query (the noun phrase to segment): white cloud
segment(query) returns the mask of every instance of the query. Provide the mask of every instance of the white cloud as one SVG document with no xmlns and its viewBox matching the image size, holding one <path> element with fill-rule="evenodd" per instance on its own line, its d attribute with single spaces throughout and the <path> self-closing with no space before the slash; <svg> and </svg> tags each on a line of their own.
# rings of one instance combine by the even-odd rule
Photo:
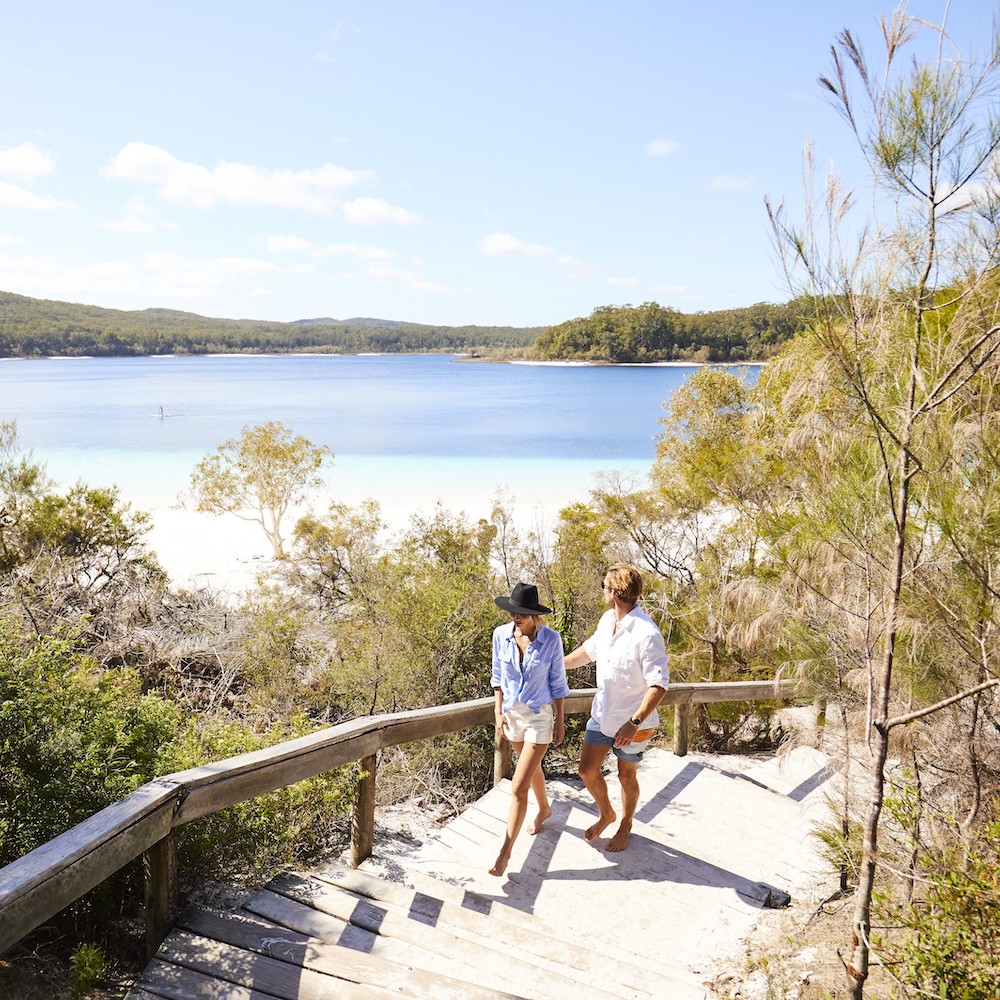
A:
<svg viewBox="0 0 1000 1000">
<path fill-rule="evenodd" d="M 49 196 L 38 195 L 26 189 L 0 180 L 0 208 L 10 208 L 42 212 L 55 211 L 70 207 L 68 203 Z"/>
<path fill-rule="evenodd" d="M 607 278 L 607 284 L 616 287 L 637 287 L 641 285 L 641 282 L 637 279 L 629 277 L 612 277 Z"/>
<path fill-rule="evenodd" d="M 339 244 L 333 243 L 318 249 L 317 256 L 351 256 L 359 260 L 384 260 L 391 259 L 397 256 L 397 252 L 383 248 L 353 244 Z"/>
<path fill-rule="evenodd" d="M 0 232 L 0 246 L 13 244 L 15 241 L 14 237 L 6 233 Z"/>
<path fill-rule="evenodd" d="M 138 234 L 161 230 L 169 230 L 178 228 L 175 224 L 157 219 L 156 214 L 141 198 L 133 198 L 129 205 L 129 209 L 122 218 L 115 220 L 110 220 L 102 224 L 102 228 L 114 231 Z"/>
<path fill-rule="evenodd" d="M 728 191 L 743 192 L 752 190 L 757 184 L 756 178 L 752 176 L 746 177 L 737 177 L 733 175 L 723 175 L 712 178 L 705 186 L 705 190 L 710 191 Z"/>
<path fill-rule="evenodd" d="M 554 252 L 552 248 L 538 244 L 531 244 L 521 240 L 509 234 L 496 232 L 489 235 L 482 240 L 480 247 L 481 253 L 486 256 L 514 256 L 518 255 L 531 256 L 551 256 Z"/>
<path fill-rule="evenodd" d="M 671 155 L 680 148 L 680 144 L 673 140 L 662 138 L 655 138 L 647 144 L 646 150 L 647 156 L 658 157 L 666 157 Z"/>
<path fill-rule="evenodd" d="M 51 174 L 55 168 L 55 160 L 52 155 L 39 149 L 32 143 L 26 143 L 0 151 L 0 175 L 5 176 L 33 177 Z"/>
<path fill-rule="evenodd" d="M 310 252 L 316 250 L 316 246 L 311 242 L 302 238 L 290 235 L 276 235 L 268 238 L 267 245 L 268 250 L 275 253 L 294 252 Z"/>
<path fill-rule="evenodd" d="M 406 269 L 383 264 L 377 264 L 369 267 L 367 272 L 374 278 L 385 283 L 394 283 L 401 284 L 409 290 L 423 292 L 446 291 L 445 287 L 428 281 L 420 276 L 415 272 Z"/>
<path fill-rule="evenodd" d="M 263 281 L 269 275 L 296 274 L 308 270 L 307 266 L 283 268 L 269 261 L 251 258 L 225 257 L 197 259 L 161 252 L 132 260 L 105 260 L 82 266 L 68 266 L 59 258 L 19 257 L 0 254 L 0 288 L 16 288 L 22 294 L 68 301 L 92 302 L 110 299 L 135 302 L 137 308 L 154 303 L 161 305 L 191 302 L 207 303 L 227 295 L 235 288 L 254 294 L 268 293 Z"/>
<path fill-rule="evenodd" d="M 347 243 L 332 243 L 322 246 L 318 246 L 312 242 L 292 235 L 269 236 L 267 245 L 269 251 L 276 253 L 294 252 L 307 253 L 317 257 L 340 256 L 350 256 L 360 260 L 383 260 L 397 257 L 397 252 L 384 248 Z"/>
<path fill-rule="evenodd" d="M 372 178 L 375 174 L 368 170 L 355 170 L 328 164 L 317 168 L 298 171 L 286 170 L 268 170 L 244 164 L 224 162 L 212 168 L 182 161 L 161 148 L 141 142 L 132 142 L 123 147 L 110 163 L 101 169 L 101 175 L 107 179 L 122 180 L 155 185 L 158 197 L 174 204 L 209 209 L 223 203 L 247 206 L 273 206 L 315 212 L 326 212 L 338 203 L 333 194 L 344 188 Z"/>
<path fill-rule="evenodd" d="M 359 197 L 344 203 L 343 208 L 345 219 L 351 223 L 367 225 L 376 225 L 384 223 L 391 223 L 403 225 L 410 225 L 420 223 L 420 218 L 416 213 L 400 207 L 392 205 L 384 200 L 368 197 Z"/>
</svg>

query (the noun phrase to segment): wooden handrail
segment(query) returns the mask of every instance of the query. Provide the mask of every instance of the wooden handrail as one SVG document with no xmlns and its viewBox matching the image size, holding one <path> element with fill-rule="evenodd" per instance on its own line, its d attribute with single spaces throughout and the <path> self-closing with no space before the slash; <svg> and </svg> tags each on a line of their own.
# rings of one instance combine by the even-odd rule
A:
<svg viewBox="0 0 1000 1000">
<path fill-rule="evenodd" d="M 147 886 L 147 947 L 154 952 L 176 917 L 176 842 L 173 830 L 182 824 L 352 762 L 361 762 L 364 776 L 355 806 L 352 834 L 352 864 L 357 865 L 371 854 L 373 841 L 375 762 L 378 749 L 494 724 L 494 698 L 355 719 L 291 741 L 155 779 L 0 870 L 0 954 L 44 922 L 140 855 L 145 859 Z M 713 684 L 673 684 L 661 704 L 675 706 L 675 753 L 686 754 L 686 708 L 691 704 L 790 698 L 797 690 L 794 680 Z M 573 690 L 564 703 L 566 715 L 589 713 L 595 689 Z M 509 755 L 505 761 L 498 746 L 494 769 L 495 782 L 509 775 Z M 679 728 L 685 735 L 682 744 L 676 740 Z"/>
</svg>

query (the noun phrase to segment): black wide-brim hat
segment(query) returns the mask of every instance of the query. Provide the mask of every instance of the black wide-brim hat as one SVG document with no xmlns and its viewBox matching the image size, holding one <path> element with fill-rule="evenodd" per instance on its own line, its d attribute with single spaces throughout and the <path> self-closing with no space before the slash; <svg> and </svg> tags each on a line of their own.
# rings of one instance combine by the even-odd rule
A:
<svg viewBox="0 0 1000 1000">
<path fill-rule="evenodd" d="M 513 587 L 510 597 L 502 596 L 495 598 L 495 604 L 500 608 L 510 613 L 515 613 L 535 615 L 539 615 L 551 613 L 551 609 L 539 603 L 537 586 L 519 583 Z"/>
</svg>

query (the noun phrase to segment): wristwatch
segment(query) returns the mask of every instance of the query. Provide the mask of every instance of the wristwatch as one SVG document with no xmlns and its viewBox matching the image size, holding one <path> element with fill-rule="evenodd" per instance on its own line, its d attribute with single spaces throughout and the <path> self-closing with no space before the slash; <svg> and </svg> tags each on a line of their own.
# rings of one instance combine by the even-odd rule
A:
<svg viewBox="0 0 1000 1000">
<path fill-rule="evenodd" d="M 642 719 L 637 717 L 631 717 L 629 720 L 630 724 L 637 728 L 641 725 Z"/>
</svg>

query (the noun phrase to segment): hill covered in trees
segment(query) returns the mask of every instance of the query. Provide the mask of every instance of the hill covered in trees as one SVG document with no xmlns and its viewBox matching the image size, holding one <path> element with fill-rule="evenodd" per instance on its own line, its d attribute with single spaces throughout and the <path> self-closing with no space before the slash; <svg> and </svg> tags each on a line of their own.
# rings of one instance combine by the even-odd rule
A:
<svg viewBox="0 0 1000 1000">
<path fill-rule="evenodd" d="M 312 351 L 350 353 L 371 352 L 396 353 L 524 350 L 532 344 L 542 328 L 485 327 L 475 326 L 453 327 L 368 319 L 316 319 L 288 323 L 210 318 L 188 312 L 154 308 L 129 312 L 0 292 L 0 357 L 41 357 L 57 355 L 131 356 L 159 354 L 198 354 L 223 352 L 276 353 Z"/>
<path fill-rule="evenodd" d="M 418 353 L 423 352 L 465 353 L 483 356 L 522 356 L 548 360 L 581 360 L 613 363 L 663 361 L 737 361 L 766 359 L 801 329 L 802 303 L 792 302 L 781 305 L 761 303 L 745 308 L 690 314 L 649 302 L 637 307 L 602 306 L 588 317 L 572 319 L 552 327 L 442 326 L 361 317 L 349 319 L 315 318 L 286 323 L 211 318 L 188 312 L 156 308 L 124 311 L 0 292 L 0 357 L 93 356 L 129 356 L 163 354 L 334 352 Z"/>
<path fill-rule="evenodd" d="M 547 329 L 535 340 L 534 353 L 538 358 L 616 362 L 690 361 L 696 362 L 764 360 L 776 354 L 780 346 L 803 329 L 807 303 L 796 300 L 784 304 L 759 303 L 748 307 L 693 314 L 686 314 L 650 301 L 638 307 L 599 307 L 589 317 L 573 319 Z"/>
</svg>

